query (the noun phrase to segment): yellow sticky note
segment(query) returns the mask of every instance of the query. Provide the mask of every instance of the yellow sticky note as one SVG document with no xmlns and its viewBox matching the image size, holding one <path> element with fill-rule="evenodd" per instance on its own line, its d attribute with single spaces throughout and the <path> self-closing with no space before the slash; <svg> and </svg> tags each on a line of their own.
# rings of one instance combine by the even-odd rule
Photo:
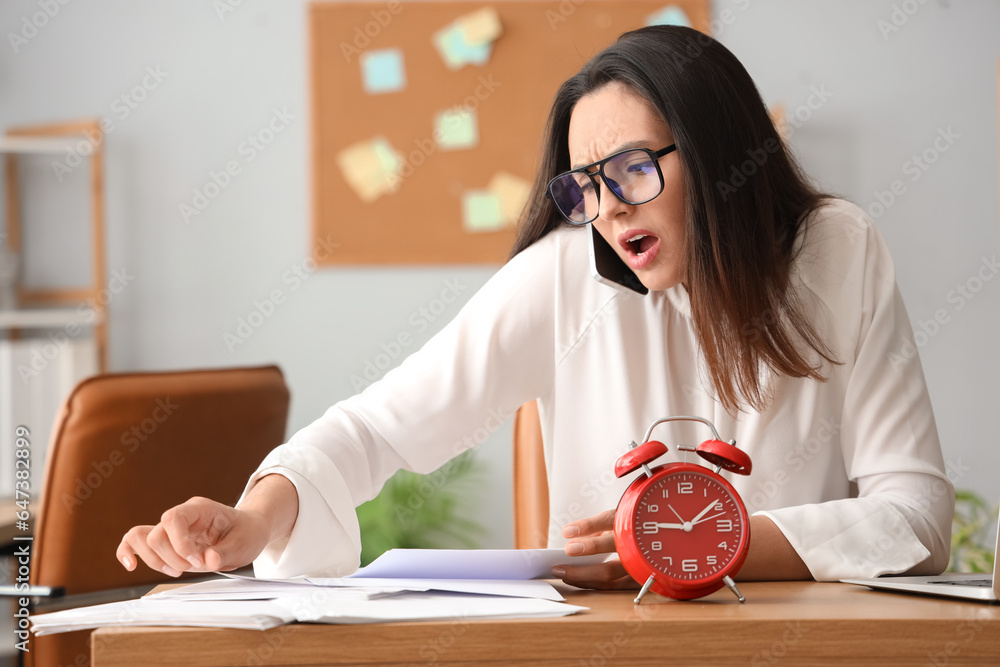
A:
<svg viewBox="0 0 1000 667">
<path fill-rule="evenodd" d="M 485 7 L 481 9 L 462 16 L 455 20 L 455 24 L 462 30 L 466 42 L 470 45 L 477 45 L 494 41 L 500 36 L 502 29 L 496 9 L 489 7 Z"/>
<path fill-rule="evenodd" d="M 338 153 L 337 162 L 346 180 L 362 201 L 371 203 L 383 195 L 395 191 L 398 187 L 400 179 L 398 173 L 402 165 L 402 160 L 388 141 L 381 137 L 376 137 L 372 139 L 352 144 Z"/>
<path fill-rule="evenodd" d="M 435 117 L 434 139 L 443 151 L 470 149 L 478 144 L 478 129 L 477 116 L 475 110 L 462 107 L 458 107 L 438 113 Z"/>
<path fill-rule="evenodd" d="M 498 231 L 504 227 L 504 220 L 500 201 L 496 194 L 489 190 L 469 190 L 464 193 L 462 202 L 463 214 L 463 227 L 467 232 L 476 233 Z"/>
<path fill-rule="evenodd" d="M 526 180 L 506 172 L 497 172 L 490 181 L 488 189 L 496 195 L 500 203 L 503 218 L 506 225 L 511 226 L 516 226 L 522 211 L 529 197 L 531 189 L 531 183 Z"/>
</svg>

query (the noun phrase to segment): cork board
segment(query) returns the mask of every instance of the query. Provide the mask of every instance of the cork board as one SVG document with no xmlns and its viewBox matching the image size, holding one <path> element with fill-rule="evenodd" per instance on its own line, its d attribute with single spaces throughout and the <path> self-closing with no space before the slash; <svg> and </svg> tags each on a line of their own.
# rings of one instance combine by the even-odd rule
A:
<svg viewBox="0 0 1000 667">
<path fill-rule="evenodd" d="M 515 239 L 512 225 L 489 231 L 468 231 L 468 192 L 487 189 L 498 171 L 530 183 L 534 177 L 542 132 L 556 89 L 592 56 L 626 31 L 645 25 L 646 18 L 671 4 L 683 10 L 692 26 L 707 33 L 710 19 L 708 0 L 638 0 L 534 1 L 494 2 L 335 2 L 310 4 L 310 31 L 312 64 L 314 240 L 338 244 L 336 251 L 315 257 L 318 264 L 345 265 L 502 264 Z M 486 8 L 494 9 L 502 29 L 485 62 L 450 70 L 434 43 L 434 35 L 464 15 Z M 342 169 L 344 150 L 376 138 L 392 148 L 399 161 L 393 190 L 365 201 Z M 474 113 L 478 139 L 471 148 L 445 151 L 438 145 L 435 117 L 444 110 L 465 108 Z M 370 93 L 372 80 L 365 81 L 361 63 L 367 51 L 394 52 L 401 57 L 403 85 L 390 92 Z"/>
</svg>

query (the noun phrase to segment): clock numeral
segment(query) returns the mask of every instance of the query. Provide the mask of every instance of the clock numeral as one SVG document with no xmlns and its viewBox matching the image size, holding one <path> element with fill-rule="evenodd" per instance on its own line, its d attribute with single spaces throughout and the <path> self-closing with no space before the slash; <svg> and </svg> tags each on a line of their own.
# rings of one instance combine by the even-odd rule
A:
<svg viewBox="0 0 1000 667">
<path fill-rule="evenodd" d="M 709 566 L 713 566 L 717 565 L 717 560 L 716 556 L 712 555 L 710 555 L 706 557 L 706 564 Z"/>
<path fill-rule="evenodd" d="M 649 504 L 647 507 L 648 512 L 655 514 L 659 512 L 659 510 L 658 505 L 654 504 Z"/>
<path fill-rule="evenodd" d="M 653 521 L 643 522 L 642 529 L 644 534 L 656 534 L 659 529 L 658 523 Z"/>
<path fill-rule="evenodd" d="M 664 488 L 662 491 L 662 497 L 665 498 L 669 498 L 669 493 L 668 489 Z"/>
<path fill-rule="evenodd" d="M 663 556 L 662 559 L 667 561 L 668 566 L 671 567 L 673 566 L 672 557 L 670 556 Z"/>
<path fill-rule="evenodd" d="M 693 482 L 678 482 L 678 494 L 693 494 Z"/>
<path fill-rule="evenodd" d="M 720 548 L 724 550 L 728 550 L 728 543 L 725 541 L 718 543 L 718 548 Z"/>
<path fill-rule="evenodd" d="M 727 520 L 720 519 L 716 519 L 717 528 L 717 532 L 732 532 L 733 528 L 733 524 L 732 520 L 726 519 Z"/>
<path fill-rule="evenodd" d="M 659 551 L 662 550 L 662 542 L 658 541 L 653 541 L 651 544 L 651 549 L 655 551 Z"/>
<path fill-rule="evenodd" d="M 698 572 L 698 566 L 697 559 L 686 559 L 682 561 L 682 571 L 687 572 Z"/>
<path fill-rule="evenodd" d="M 724 511 L 723 504 L 719 501 L 714 507 L 714 511 Z"/>
</svg>

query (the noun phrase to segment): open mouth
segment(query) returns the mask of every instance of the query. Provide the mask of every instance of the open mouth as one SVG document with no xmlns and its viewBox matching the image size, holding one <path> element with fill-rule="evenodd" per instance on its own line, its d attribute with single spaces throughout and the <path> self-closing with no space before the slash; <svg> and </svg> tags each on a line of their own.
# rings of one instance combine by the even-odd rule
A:
<svg viewBox="0 0 1000 667">
<path fill-rule="evenodd" d="M 626 241 L 629 251 L 634 254 L 640 255 L 646 252 L 652 248 L 657 244 L 658 240 L 657 238 L 649 235 L 641 234 L 637 234 Z"/>
<path fill-rule="evenodd" d="M 625 251 L 627 262 L 633 270 L 645 268 L 656 256 L 660 243 L 659 238 L 654 235 L 643 230 L 632 229 L 619 236 L 619 244 Z"/>
</svg>

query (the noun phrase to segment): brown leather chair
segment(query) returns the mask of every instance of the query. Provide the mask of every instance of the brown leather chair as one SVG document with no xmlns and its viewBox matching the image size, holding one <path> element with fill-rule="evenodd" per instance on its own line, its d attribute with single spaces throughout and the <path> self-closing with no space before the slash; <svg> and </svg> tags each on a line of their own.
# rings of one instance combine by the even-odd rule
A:
<svg viewBox="0 0 1000 667">
<path fill-rule="evenodd" d="M 515 538 L 515 547 L 520 549 L 543 548 L 547 546 L 549 511 L 548 491 L 539 414 L 536 401 L 530 401 L 520 406 L 516 412 L 513 433 L 514 526 Z"/>
<path fill-rule="evenodd" d="M 101 590 L 146 587 L 174 580 L 141 564 L 134 572 L 126 572 L 114 555 L 124 533 L 133 525 L 154 524 L 165 510 L 197 495 L 231 504 L 237 501 L 247 480 L 267 453 L 284 441 L 290 395 L 278 366 L 263 367 L 97 375 L 81 382 L 69 395 L 58 414 L 46 458 L 47 462 L 35 528 L 30 580 L 32 586 L 63 587 L 67 595 L 80 599 Z M 27 665 L 34 667 L 89 666 L 88 631 L 32 638 L 31 652 L 24 655 Z M 58 601 L 37 605 L 39 614 Z"/>
</svg>

